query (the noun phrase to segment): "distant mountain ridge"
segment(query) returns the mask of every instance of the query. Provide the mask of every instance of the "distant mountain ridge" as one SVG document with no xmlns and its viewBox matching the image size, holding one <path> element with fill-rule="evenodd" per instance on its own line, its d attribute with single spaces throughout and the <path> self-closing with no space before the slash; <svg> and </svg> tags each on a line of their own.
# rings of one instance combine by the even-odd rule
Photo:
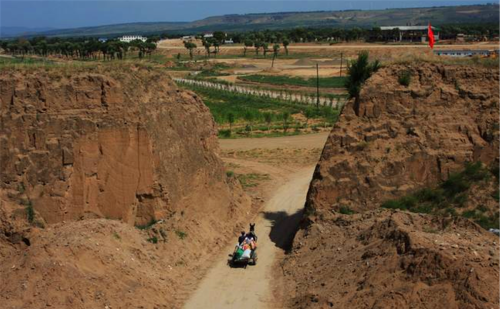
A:
<svg viewBox="0 0 500 309">
<path fill-rule="evenodd" d="M 56 30 L 55 28 L 45 27 L 38 28 L 18 27 L 2 27 L 4 26 L 0 27 L 0 37 L 8 37 L 25 35 L 29 35 L 37 33 Z"/>
<path fill-rule="evenodd" d="M 210 17 L 192 22 L 150 22 L 130 23 L 47 31 L 37 33 L 38 35 L 55 36 L 118 36 L 128 34 L 140 34 L 145 35 L 166 32 L 173 34 L 193 34 L 211 31 L 223 30 L 228 32 L 270 29 L 283 29 L 301 27 L 343 27 L 347 28 L 407 25 L 426 25 L 430 22 L 434 25 L 465 23 L 499 23 L 499 4 L 486 4 L 484 5 L 471 5 L 421 8 L 410 8 L 375 10 L 358 10 L 268 13 L 236 14 Z"/>
</svg>

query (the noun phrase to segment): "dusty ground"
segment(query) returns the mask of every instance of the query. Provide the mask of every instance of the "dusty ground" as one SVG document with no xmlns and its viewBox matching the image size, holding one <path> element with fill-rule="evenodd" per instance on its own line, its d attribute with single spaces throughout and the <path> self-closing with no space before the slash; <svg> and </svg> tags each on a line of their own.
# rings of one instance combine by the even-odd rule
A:
<svg viewBox="0 0 500 309">
<path fill-rule="evenodd" d="M 294 136 L 279 138 L 273 138 L 245 139 L 236 139 L 220 140 L 220 147 L 222 151 L 244 151 L 258 148 L 259 149 L 271 149 L 284 148 L 295 149 L 300 148 L 309 149 L 322 148 L 325 141 L 329 133 L 329 132 L 315 134 Z"/>
<path fill-rule="evenodd" d="M 325 142 L 326 134 L 316 134 L 305 140 L 300 136 L 269 139 L 255 139 L 221 140 L 221 146 L 226 167 L 233 169 L 236 174 L 255 173 L 266 174 L 270 175 L 270 180 L 262 183 L 256 188 L 247 191 L 255 198 L 263 200 L 264 204 L 255 220 L 256 226 L 256 232 L 259 237 L 258 248 L 258 254 L 259 258 L 257 266 L 250 266 L 246 269 L 238 268 L 230 268 L 227 264 L 227 255 L 233 251 L 234 243 L 230 243 L 219 255 L 217 264 L 212 268 L 186 303 L 184 308 L 276 308 L 272 291 L 274 290 L 273 267 L 275 260 L 282 257 L 297 228 L 303 207 L 307 190 L 319 152 Z M 272 156 L 276 160 L 269 160 Z"/>
</svg>

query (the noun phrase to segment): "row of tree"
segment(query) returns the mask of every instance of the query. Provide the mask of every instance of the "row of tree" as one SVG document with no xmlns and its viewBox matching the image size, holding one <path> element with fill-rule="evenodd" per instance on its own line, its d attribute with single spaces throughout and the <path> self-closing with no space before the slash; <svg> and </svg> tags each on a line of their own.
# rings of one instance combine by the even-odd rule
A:
<svg viewBox="0 0 500 309">
<path fill-rule="evenodd" d="M 280 45 L 278 44 L 272 44 L 272 49 L 270 48 L 270 44 L 266 42 L 259 41 L 255 41 L 248 39 L 244 42 L 243 56 L 246 56 L 247 50 L 250 48 L 254 48 L 256 55 L 259 55 L 261 49 L 264 56 L 266 56 L 268 52 L 273 52 L 273 57 L 275 58 L 279 55 Z M 220 44 L 218 40 L 214 38 L 202 39 L 202 44 L 205 50 L 206 56 L 208 58 L 213 54 L 215 58 L 219 52 L 220 48 Z M 189 52 L 190 58 L 193 59 L 193 50 L 198 47 L 195 43 L 188 41 L 184 42 L 184 46 Z M 282 43 L 286 53 L 288 56 L 288 48 L 289 42 L 286 38 Z"/>
<path fill-rule="evenodd" d="M 36 55 L 45 57 L 49 56 L 62 56 L 67 58 L 90 59 L 121 59 L 125 59 L 129 53 L 136 53 L 141 58 L 147 55 L 151 55 L 156 48 L 156 42 L 160 37 L 149 38 L 146 42 L 139 40 L 135 40 L 129 43 L 116 40 L 99 40 L 95 38 L 67 38 L 69 39 L 55 38 L 35 37 L 29 40 L 22 39 L 0 42 L 0 47 L 8 53 L 21 56 L 32 55 Z"/>
<path fill-rule="evenodd" d="M 395 29 L 390 33 L 386 32 L 383 34 L 380 27 L 366 28 L 352 27 L 354 28 L 299 28 L 279 30 L 270 30 L 247 32 L 242 32 L 226 33 L 219 31 L 213 32 L 213 40 L 219 44 L 223 44 L 226 38 L 231 38 L 234 43 L 244 44 L 249 41 L 256 42 L 268 42 L 268 44 L 285 43 L 285 41 L 294 43 L 301 42 L 331 41 L 334 42 L 345 42 L 361 40 L 370 41 L 383 41 L 392 38 L 397 39 L 399 36 L 399 30 Z M 459 33 L 480 38 L 485 37 L 491 39 L 499 36 L 499 31 L 498 24 L 488 23 L 479 23 L 477 24 L 453 24 L 438 26 L 438 31 L 441 37 L 450 39 L 455 37 Z M 203 39 L 203 35 L 198 38 Z"/>
</svg>

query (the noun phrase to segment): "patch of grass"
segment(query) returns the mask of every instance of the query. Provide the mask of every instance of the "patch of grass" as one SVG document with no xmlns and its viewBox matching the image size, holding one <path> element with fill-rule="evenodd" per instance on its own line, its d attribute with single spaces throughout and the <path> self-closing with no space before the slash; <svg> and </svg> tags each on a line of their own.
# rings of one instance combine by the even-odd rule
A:
<svg viewBox="0 0 500 309">
<path fill-rule="evenodd" d="M 179 238 L 179 239 L 183 240 L 184 239 L 188 236 L 187 233 L 184 232 L 179 230 L 176 230 L 175 233 Z"/>
<path fill-rule="evenodd" d="M 468 197 L 467 192 L 470 188 L 472 184 L 490 179 L 491 173 L 479 162 L 465 164 L 465 168 L 462 172 L 451 174 L 448 179 L 435 188 L 425 188 L 414 193 L 395 200 L 390 200 L 383 203 L 380 207 L 391 209 L 399 209 L 419 213 L 423 213 L 447 215 L 458 216 L 456 209 L 462 207 L 466 204 Z M 485 215 L 486 210 L 484 207 L 473 210 L 465 211 L 459 215 L 472 219 L 484 228 L 498 227 L 498 211 L 492 216 Z"/>
<path fill-rule="evenodd" d="M 223 130 L 222 129 L 218 131 L 218 136 L 221 138 L 229 138 L 233 135 L 232 134 L 231 130 L 227 129 Z"/>
<path fill-rule="evenodd" d="M 410 85 L 411 81 L 411 73 L 409 70 L 405 70 L 399 74 L 398 79 L 399 84 L 407 87 Z"/>
<path fill-rule="evenodd" d="M 158 238 L 155 236 L 151 237 L 146 240 L 151 243 L 156 244 L 158 243 Z"/>
<path fill-rule="evenodd" d="M 350 215 L 357 213 L 349 208 L 351 207 L 345 206 L 341 206 L 339 210 L 339 211 L 341 214 Z"/>
<path fill-rule="evenodd" d="M 144 230 L 150 229 L 153 225 L 157 223 L 158 221 L 154 219 L 151 219 L 147 224 L 143 225 L 137 225 L 135 226 L 137 229 Z"/>
<path fill-rule="evenodd" d="M 226 176 L 229 177 L 233 177 L 234 176 L 234 172 L 232 171 L 226 171 Z"/>
<path fill-rule="evenodd" d="M 269 174 L 250 173 L 248 174 L 243 174 L 237 175 L 237 178 L 241 184 L 243 188 L 245 188 L 256 187 L 260 182 L 270 180 Z"/>
<path fill-rule="evenodd" d="M 35 213 L 32 202 L 29 199 L 26 204 L 27 219 L 30 224 L 32 224 L 34 222 L 35 218 Z"/>
<path fill-rule="evenodd" d="M 306 78 L 288 76 L 274 75 L 248 75 L 244 76 L 239 76 L 238 79 L 245 81 L 255 82 L 259 83 L 277 85 L 289 85 L 294 86 L 313 87 L 317 87 L 317 82 L 316 78 L 312 78 L 304 79 Z M 319 88 L 344 88 L 346 77 L 320 77 L 319 80 Z"/>
<path fill-rule="evenodd" d="M 363 150 L 367 148 L 368 146 L 368 142 L 364 141 L 363 141 L 359 143 L 358 142 L 357 149 L 359 150 Z"/>
</svg>

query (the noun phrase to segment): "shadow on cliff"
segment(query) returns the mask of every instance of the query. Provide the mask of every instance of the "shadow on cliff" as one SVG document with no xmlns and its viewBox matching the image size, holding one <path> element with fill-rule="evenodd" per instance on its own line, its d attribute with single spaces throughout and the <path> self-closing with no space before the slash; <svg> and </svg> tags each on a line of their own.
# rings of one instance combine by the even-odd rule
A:
<svg viewBox="0 0 500 309">
<path fill-rule="evenodd" d="M 271 240 L 275 245 L 277 247 L 287 252 L 288 253 L 291 249 L 294 237 L 299 228 L 299 225 L 303 215 L 303 211 L 302 209 L 291 215 L 283 211 L 273 212 L 263 212 L 264 218 L 270 221 L 272 225 L 271 230 L 269 236 Z"/>
</svg>

